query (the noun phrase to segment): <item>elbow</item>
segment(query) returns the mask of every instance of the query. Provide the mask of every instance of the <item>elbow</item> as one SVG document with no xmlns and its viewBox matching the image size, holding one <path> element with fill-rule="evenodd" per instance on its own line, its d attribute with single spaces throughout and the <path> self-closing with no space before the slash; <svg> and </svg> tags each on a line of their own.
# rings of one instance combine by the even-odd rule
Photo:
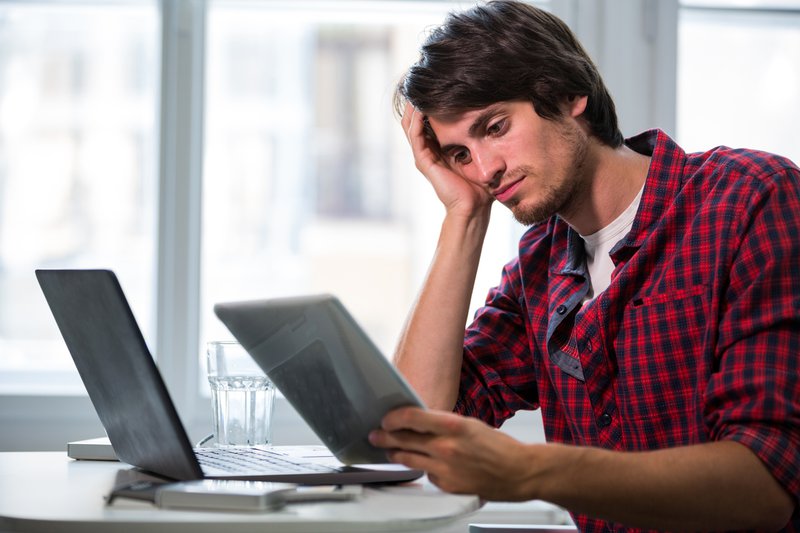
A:
<svg viewBox="0 0 800 533">
<path fill-rule="evenodd" d="M 423 397 L 423 401 L 428 409 L 444 411 L 451 412 L 455 411 L 456 404 L 456 400 L 453 398 L 445 397 L 435 397 L 427 398 Z"/>
<path fill-rule="evenodd" d="M 791 512 L 787 514 L 775 514 L 769 517 L 763 517 L 763 520 L 757 522 L 753 527 L 747 529 L 769 532 L 779 532 L 785 530 L 791 519 L 792 515 Z"/>
<path fill-rule="evenodd" d="M 768 521 L 769 523 L 765 524 L 767 530 L 772 531 L 779 531 L 785 529 L 795 514 L 796 506 L 793 504 L 789 506 L 785 506 L 780 509 L 776 509 L 772 516 L 772 520 Z"/>
<path fill-rule="evenodd" d="M 779 496 L 771 498 L 758 508 L 758 512 L 754 513 L 752 526 L 747 529 L 754 529 L 766 531 L 779 531 L 785 528 L 792 518 L 796 510 L 796 503 L 786 492 L 782 491 Z"/>
</svg>

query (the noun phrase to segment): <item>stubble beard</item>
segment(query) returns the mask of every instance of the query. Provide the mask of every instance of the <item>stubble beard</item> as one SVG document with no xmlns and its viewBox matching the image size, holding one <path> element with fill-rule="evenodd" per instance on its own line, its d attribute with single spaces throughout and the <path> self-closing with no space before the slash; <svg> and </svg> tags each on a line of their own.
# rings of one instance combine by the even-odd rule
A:
<svg viewBox="0 0 800 533">
<path fill-rule="evenodd" d="M 563 178 L 558 181 L 544 184 L 543 198 L 539 201 L 531 203 L 517 202 L 509 207 L 515 219 L 520 223 L 526 226 L 531 226 L 544 222 L 557 214 L 562 214 L 573 211 L 570 206 L 578 201 L 585 186 L 584 173 L 589 142 L 585 133 L 577 128 L 573 128 L 565 126 L 560 133 L 567 142 L 572 156 L 570 165 L 565 171 Z M 524 168 L 520 171 L 530 176 Z"/>
</svg>

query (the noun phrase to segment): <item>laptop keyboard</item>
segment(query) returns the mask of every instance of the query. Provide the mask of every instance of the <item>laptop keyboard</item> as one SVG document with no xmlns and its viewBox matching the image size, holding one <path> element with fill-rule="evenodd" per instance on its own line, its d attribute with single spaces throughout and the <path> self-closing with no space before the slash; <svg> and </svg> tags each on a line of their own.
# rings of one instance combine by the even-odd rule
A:
<svg viewBox="0 0 800 533">
<path fill-rule="evenodd" d="M 270 473 L 278 474 L 307 473 L 323 473 L 336 471 L 333 468 L 318 464 L 307 462 L 299 462 L 280 453 L 263 448 L 238 447 L 234 448 L 196 448 L 194 451 L 201 466 L 207 466 L 223 470 L 233 474 L 240 473 L 247 474 Z"/>
</svg>

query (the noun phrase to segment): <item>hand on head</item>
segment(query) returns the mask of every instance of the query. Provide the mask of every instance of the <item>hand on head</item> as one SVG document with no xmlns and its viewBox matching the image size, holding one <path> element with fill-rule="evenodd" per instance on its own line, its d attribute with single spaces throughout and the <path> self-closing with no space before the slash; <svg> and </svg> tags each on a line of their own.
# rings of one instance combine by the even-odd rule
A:
<svg viewBox="0 0 800 533">
<path fill-rule="evenodd" d="M 476 213 L 482 213 L 489 208 L 494 198 L 479 185 L 468 181 L 451 169 L 441 154 L 437 142 L 426 133 L 425 116 L 410 103 L 406 102 L 401 121 L 401 125 L 412 150 L 416 167 L 432 185 L 438 197 L 448 211 L 470 216 Z"/>
</svg>

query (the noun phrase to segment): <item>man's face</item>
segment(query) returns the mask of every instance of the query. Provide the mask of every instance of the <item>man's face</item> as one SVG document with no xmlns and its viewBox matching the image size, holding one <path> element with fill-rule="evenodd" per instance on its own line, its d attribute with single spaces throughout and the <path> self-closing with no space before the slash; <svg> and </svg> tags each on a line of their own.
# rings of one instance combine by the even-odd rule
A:
<svg viewBox="0 0 800 533">
<path fill-rule="evenodd" d="M 585 97 L 574 100 L 564 106 L 564 116 L 558 121 L 542 119 L 535 111 L 532 104 L 526 101 L 501 102 L 484 108 L 445 118 L 430 116 L 428 120 L 440 146 L 443 159 L 450 168 L 467 180 L 483 188 L 511 210 L 516 219 L 523 224 L 528 225 L 543 221 L 555 214 L 567 215 L 578 206 L 587 187 L 586 166 L 589 139 L 576 120 L 585 106 Z"/>
</svg>

